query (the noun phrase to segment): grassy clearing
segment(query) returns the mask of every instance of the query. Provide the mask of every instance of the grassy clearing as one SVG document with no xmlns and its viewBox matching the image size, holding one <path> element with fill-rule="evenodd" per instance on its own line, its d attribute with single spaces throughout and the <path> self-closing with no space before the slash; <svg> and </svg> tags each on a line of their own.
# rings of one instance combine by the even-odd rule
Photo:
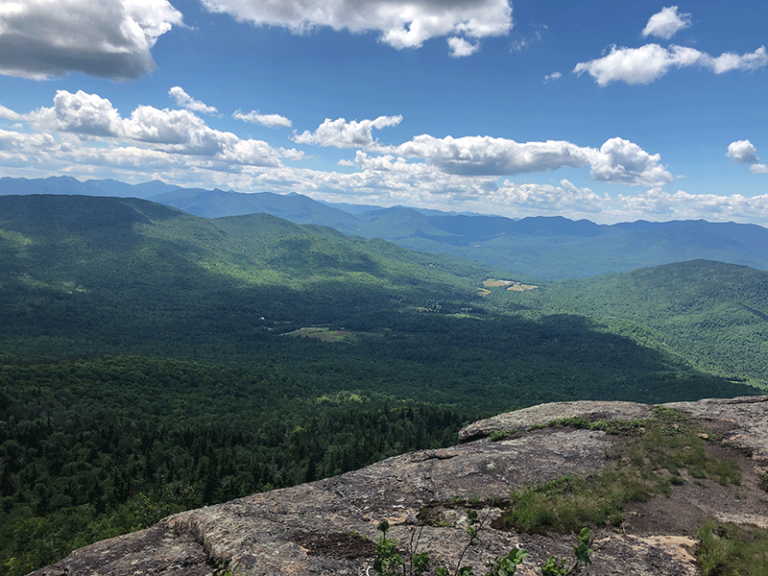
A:
<svg viewBox="0 0 768 576">
<path fill-rule="evenodd" d="M 314 338 L 326 342 L 340 342 L 352 338 L 353 336 L 352 332 L 341 330 L 332 330 L 322 327 L 305 327 L 285 334 L 291 336 Z"/>
<path fill-rule="evenodd" d="M 521 292 L 536 289 L 538 286 L 520 283 L 519 281 L 503 280 L 489 278 L 482 283 L 487 288 L 494 288 L 503 287 L 507 290 Z M 491 293 L 487 289 L 486 292 Z"/>
<path fill-rule="evenodd" d="M 515 283 L 514 281 L 506 280 L 502 280 L 490 278 L 483 282 L 483 285 L 487 287 L 503 287 L 508 286 Z"/>
<path fill-rule="evenodd" d="M 619 525 L 623 521 L 625 504 L 635 501 L 645 501 L 657 494 L 670 494 L 671 486 L 686 483 L 685 475 L 691 478 L 708 478 L 724 485 L 741 483 L 741 474 L 737 463 L 718 459 L 707 454 L 701 431 L 693 420 L 670 409 L 657 406 L 651 419 L 628 422 L 590 422 L 585 419 L 569 419 L 552 422 L 548 426 L 566 426 L 600 430 L 623 436 L 618 440 L 613 465 L 599 473 L 583 478 L 567 475 L 538 487 L 530 487 L 510 494 L 511 505 L 500 519 L 498 527 L 533 532 L 544 532 L 557 529 L 571 531 L 585 525 Z"/>
</svg>

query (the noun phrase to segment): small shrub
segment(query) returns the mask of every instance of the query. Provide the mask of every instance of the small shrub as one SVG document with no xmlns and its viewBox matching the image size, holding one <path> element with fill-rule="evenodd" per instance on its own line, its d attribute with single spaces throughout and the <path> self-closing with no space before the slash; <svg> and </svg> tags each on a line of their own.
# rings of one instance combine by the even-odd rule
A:
<svg viewBox="0 0 768 576">
<path fill-rule="evenodd" d="M 386 521 L 382 521 L 377 528 L 382 534 L 377 547 L 373 568 L 374 572 L 380 576 L 418 576 L 427 572 L 431 561 L 427 553 L 417 553 L 418 538 L 414 544 L 413 531 L 409 549 L 411 559 L 410 563 L 405 563 L 397 550 L 397 543 L 386 536 L 390 526 Z M 572 547 L 574 554 L 574 562 L 569 568 L 567 558 L 558 559 L 552 556 L 540 567 L 543 576 L 579 576 L 584 566 L 591 564 L 591 556 L 594 552 L 591 548 L 591 529 L 584 527 L 577 536 L 577 544 Z M 461 566 L 464 556 L 468 549 L 479 544 L 479 536 L 484 524 L 474 510 L 467 510 L 468 527 L 467 527 L 468 541 L 460 554 L 453 572 L 441 565 L 435 568 L 435 576 L 474 576 L 474 569 L 469 566 Z M 529 554 L 524 548 L 513 548 L 505 557 L 496 557 L 490 566 L 490 570 L 483 576 L 514 576 L 517 567 Z"/>
</svg>

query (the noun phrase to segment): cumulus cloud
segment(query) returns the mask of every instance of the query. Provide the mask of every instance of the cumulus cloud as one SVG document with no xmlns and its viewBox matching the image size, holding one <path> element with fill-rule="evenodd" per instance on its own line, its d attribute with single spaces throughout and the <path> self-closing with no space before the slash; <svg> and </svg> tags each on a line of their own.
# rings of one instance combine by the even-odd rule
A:
<svg viewBox="0 0 768 576">
<path fill-rule="evenodd" d="M 255 110 L 245 114 L 239 111 L 235 112 L 232 116 L 236 119 L 246 122 L 253 123 L 275 128 L 282 127 L 292 127 L 292 122 L 287 118 L 278 114 L 261 114 Z"/>
<path fill-rule="evenodd" d="M 581 167 L 589 164 L 588 156 L 584 149 L 568 142 L 556 141 L 520 143 L 508 139 L 483 136 L 452 138 L 454 137 L 437 138 L 427 134 L 416 137 L 412 140 L 396 147 L 394 152 L 404 156 L 421 158 L 449 173 L 464 175 L 506 175 L 554 170 L 565 166 Z"/>
<path fill-rule="evenodd" d="M 109 138 L 150 144 L 167 153 L 207 156 L 219 161 L 264 166 L 278 166 L 280 154 L 265 142 L 254 140 L 242 140 L 232 133 L 215 130 L 206 125 L 204 121 L 188 110 L 159 109 L 148 106 L 138 106 L 128 118 L 123 118 L 107 99 L 80 91 L 74 94 L 63 90 L 56 92 L 53 107 L 40 109 L 27 116 L 40 131 L 50 131 L 76 135 L 82 139 Z"/>
<path fill-rule="evenodd" d="M 756 149 L 749 140 L 733 141 L 728 147 L 727 156 L 731 157 L 735 163 L 750 165 L 750 171 L 754 174 L 768 174 L 768 165 L 760 164 L 758 156 L 756 154 Z"/>
<path fill-rule="evenodd" d="M 468 56 L 478 51 L 480 46 L 478 42 L 472 43 L 463 38 L 457 37 L 450 37 L 447 41 L 451 51 L 451 56 L 455 58 Z"/>
<path fill-rule="evenodd" d="M 743 222 L 768 221 L 768 195 L 748 197 L 738 194 L 723 196 L 711 194 L 692 194 L 681 190 L 671 193 L 657 188 L 653 188 L 642 194 L 631 196 L 618 195 L 619 209 L 624 213 L 652 219 L 706 219 L 714 221 L 739 221 Z"/>
<path fill-rule="evenodd" d="M 314 133 L 308 131 L 292 136 L 295 142 L 301 144 L 313 144 L 327 147 L 331 146 L 341 148 L 363 148 L 373 146 L 376 142 L 372 134 L 373 129 L 380 129 L 386 127 L 398 125 L 402 120 L 402 116 L 381 116 L 373 120 L 352 121 L 348 123 L 343 117 L 335 120 L 326 119 Z"/>
<path fill-rule="evenodd" d="M 290 160 L 295 161 L 301 160 L 305 158 L 305 153 L 302 151 L 298 151 L 293 148 L 290 149 L 280 148 L 280 153 L 282 157 Z"/>
<path fill-rule="evenodd" d="M 660 154 L 652 155 L 630 141 L 618 137 L 610 139 L 603 144 L 598 153 L 591 156 L 591 178 L 597 181 L 631 185 L 653 185 L 658 186 L 672 181 L 673 177 L 660 163 Z"/>
<path fill-rule="evenodd" d="M 579 146 L 565 141 L 555 141 L 519 143 L 508 139 L 478 136 L 456 138 L 450 137 L 438 138 L 428 135 L 421 135 L 401 145 L 382 149 L 406 157 L 421 158 L 447 173 L 461 175 L 509 175 L 556 170 L 565 167 L 579 168 L 591 166 L 591 177 L 597 181 L 631 185 L 657 185 L 671 181 L 672 177 L 660 163 L 660 156 L 647 153 L 634 143 L 618 138 L 609 139 L 600 149 Z"/>
<path fill-rule="evenodd" d="M 227 13 L 240 21 L 250 22 L 256 25 L 266 25 L 284 27 L 295 33 L 303 33 L 315 27 L 328 26 L 335 30 L 347 30 L 354 33 L 379 32 L 381 41 L 397 49 L 421 47 L 424 42 L 432 38 L 444 36 L 460 36 L 475 39 L 506 34 L 512 27 L 512 9 L 508 0 L 385 0 L 202 0 L 205 7 L 212 12 Z"/>
<path fill-rule="evenodd" d="M 73 94 L 67 91 L 59 90 L 54 97 L 54 104 L 52 108 L 41 108 L 31 115 L 36 125 L 43 130 L 73 133 L 83 137 L 93 136 L 110 137 L 116 137 L 121 133 L 123 121 L 119 113 L 112 105 L 110 101 L 95 94 L 88 94 L 82 91 Z"/>
<path fill-rule="evenodd" d="M 651 16 L 642 33 L 644 37 L 655 36 L 668 40 L 679 31 L 691 26 L 691 13 L 678 13 L 678 6 L 664 7 L 661 11 Z"/>
<path fill-rule="evenodd" d="M 753 71 L 766 66 L 768 63 L 768 54 L 764 45 L 751 53 L 740 55 L 733 53 L 724 53 L 718 57 L 713 57 L 706 54 L 702 54 L 700 64 L 705 67 L 709 68 L 717 74 L 725 73 L 734 70 L 749 71 Z"/>
<path fill-rule="evenodd" d="M 360 168 L 360 172 L 323 177 L 326 186 L 350 194 L 357 194 L 369 201 L 374 196 L 385 199 L 387 203 L 439 205 L 446 209 L 478 209 L 485 212 L 508 213 L 512 211 L 517 215 L 536 215 L 544 213 L 565 213 L 581 217 L 601 212 L 604 200 L 588 188 L 578 188 L 566 179 L 561 180 L 560 185 L 532 183 L 516 183 L 505 179 L 500 185 L 494 176 L 468 176 L 445 173 L 435 166 L 421 162 L 409 162 L 403 157 L 391 154 L 376 156 L 358 150 L 353 163 Z"/>
<path fill-rule="evenodd" d="M 200 101 L 196 100 L 190 96 L 179 86 L 174 86 L 169 91 L 169 95 L 174 98 L 178 106 L 196 112 L 208 114 L 216 114 L 217 110 L 215 107 L 207 105 Z"/>
<path fill-rule="evenodd" d="M 731 157 L 734 162 L 742 164 L 752 164 L 757 163 L 759 159 L 756 154 L 756 149 L 749 140 L 733 141 L 728 147 L 727 156 Z"/>
<path fill-rule="evenodd" d="M 166 0 L 29 0 L 0 2 L 0 74 L 39 79 L 63 75 L 71 71 L 80 71 L 93 76 L 115 79 L 135 79 L 157 68 L 150 52 L 158 38 L 175 26 L 183 25 L 182 15 Z"/>
<path fill-rule="evenodd" d="M 8 131 L 0 129 L 0 151 L 16 151 L 21 152 L 30 150 L 36 148 L 53 146 L 54 140 L 50 135 L 40 134 L 27 134 L 14 131 Z"/>
<path fill-rule="evenodd" d="M 562 73 L 558 71 L 556 71 L 552 73 L 544 76 L 544 82 L 554 81 L 559 79 L 562 77 Z"/>
<path fill-rule="evenodd" d="M 656 44 L 649 44 L 638 48 L 619 48 L 612 46 L 609 54 L 599 59 L 577 64 L 573 71 L 580 77 L 585 71 L 594 78 L 598 85 L 604 86 L 616 81 L 623 81 L 629 84 L 649 84 L 666 74 L 671 67 L 679 67 L 690 66 L 697 63 L 701 53 L 695 49 L 673 46 L 668 49 Z"/>
<path fill-rule="evenodd" d="M 577 64 L 573 71 L 580 76 L 585 72 L 593 77 L 598 85 L 603 87 L 613 82 L 622 81 L 628 84 L 650 84 L 664 75 L 673 67 L 678 68 L 693 66 L 706 67 L 718 75 L 732 70 L 753 71 L 768 64 L 768 55 L 763 45 L 752 53 L 741 55 L 726 52 L 717 58 L 692 48 L 674 45 L 665 48 L 657 44 L 648 44 L 639 48 L 632 48 L 612 46 L 609 53 L 601 58 Z"/>
<path fill-rule="evenodd" d="M 491 195 L 497 197 L 497 204 L 502 204 L 530 213 L 538 214 L 545 213 L 571 213 L 576 212 L 581 214 L 588 213 L 599 213 L 602 209 L 603 199 L 588 188 L 579 188 L 564 178 L 559 186 L 528 183 L 516 184 L 509 181 L 504 181 L 503 185 Z"/>
</svg>

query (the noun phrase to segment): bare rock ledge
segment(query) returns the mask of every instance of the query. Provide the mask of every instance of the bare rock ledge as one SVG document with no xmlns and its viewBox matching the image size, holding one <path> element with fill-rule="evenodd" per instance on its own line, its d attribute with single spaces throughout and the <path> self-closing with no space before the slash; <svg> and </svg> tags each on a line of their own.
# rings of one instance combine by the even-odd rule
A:
<svg viewBox="0 0 768 576">
<path fill-rule="evenodd" d="M 253 496 L 168 517 L 150 528 L 81 548 L 58 563 L 31 573 L 35 576 L 200 576 L 217 574 L 228 568 L 234 575 L 369 575 L 377 524 L 386 518 L 392 526 L 391 536 L 405 542 L 420 523 L 417 517 L 423 507 L 462 499 L 487 502 L 481 514 L 492 517 L 502 512 L 491 503 L 507 496 L 512 489 L 545 482 L 568 473 L 583 474 L 600 469 L 607 464 L 613 438 L 600 431 L 559 428 L 538 429 L 500 442 L 490 442 L 486 436 L 498 430 L 522 430 L 560 418 L 583 417 L 593 420 L 632 420 L 650 417 L 652 406 L 625 402 L 582 401 L 546 404 L 473 423 L 459 432 L 460 444 L 450 448 L 417 452 L 391 458 L 360 470 L 316 482 Z M 624 574 L 656 576 L 698 574 L 693 558 L 696 526 L 707 516 L 768 528 L 768 496 L 759 483 L 768 459 L 768 396 L 672 403 L 667 406 L 689 413 L 705 426 L 722 433 L 724 443 L 742 450 L 725 449 L 741 461 L 743 480 L 737 490 L 714 483 L 699 491 L 692 482 L 675 488 L 670 498 L 661 496 L 628 509 L 624 527 L 595 529 L 593 576 Z M 551 554 L 570 557 L 573 534 L 527 535 L 484 528 L 481 545 L 468 551 L 464 561 L 481 574 L 492 557 L 506 554 L 512 546 L 524 546 L 531 554 L 516 572 L 522 576 L 539 574 L 537 566 Z M 446 518 L 445 526 L 422 526 L 419 550 L 429 552 L 432 559 L 453 567 L 466 539 L 466 531 L 456 525 L 464 513 L 447 505 L 437 511 Z M 371 542 L 353 535 L 369 535 Z"/>
</svg>

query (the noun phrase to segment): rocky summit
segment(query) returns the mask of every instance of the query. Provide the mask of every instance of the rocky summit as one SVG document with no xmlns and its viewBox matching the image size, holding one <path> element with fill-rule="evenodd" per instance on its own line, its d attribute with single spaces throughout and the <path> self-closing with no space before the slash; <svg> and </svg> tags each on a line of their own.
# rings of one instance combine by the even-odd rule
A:
<svg viewBox="0 0 768 576">
<path fill-rule="evenodd" d="M 36 576 L 123 576 L 149 574 L 166 576 L 241 575 L 371 575 L 378 524 L 385 519 L 391 526 L 389 536 L 397 541 L 402 552 L 411 548 L 428 553 L 435 564 L 455 568 L 467 540 L 467 511 L 473 509 L 482 521 L 479 545 L 468 548 L 461 565 L 474 567 L 476 575 L 484 573 L 495 557 L 503 556 L 513 547 L 524 547 L 529 553 L 516 573 L 524 576 L 540 574 L 539 565 L 550 556 L 572 557 L 573 530 L 563 530 L 556 520 L 545 529 L 527 530 L 508 526 L 499 520 L 510 505 L 509 493 L 570 475 L 585 478 L 625 465 L 622 445 L 632 425 L 635 436 L 644 433 L 645 423 L 660 413 L 680 415 L 682 428 L 694 426 L 707 454 L 738 470 L 738 482 L 726 482 L 687 470 L 658 472 L 675 476 L 667 491 L 626 505 L 620 519 L 593 527 L 593 564 L 588 567 L 588 575 L 696 575 L 697 530 L 709 519 L 766 529 L 768 525 L 768 494 L 765 487 L 768 458 L 768 395 L 667 404 L 661 408 L 636 403 L 584 401 L 547 404 L 494 417 L 464 427 L 455 447 L 404 454 L 336 477 L 174 515 L 145 530 L 94 544 L 76 551 L 62 561 L 32 573 Z"/>
</svg>

